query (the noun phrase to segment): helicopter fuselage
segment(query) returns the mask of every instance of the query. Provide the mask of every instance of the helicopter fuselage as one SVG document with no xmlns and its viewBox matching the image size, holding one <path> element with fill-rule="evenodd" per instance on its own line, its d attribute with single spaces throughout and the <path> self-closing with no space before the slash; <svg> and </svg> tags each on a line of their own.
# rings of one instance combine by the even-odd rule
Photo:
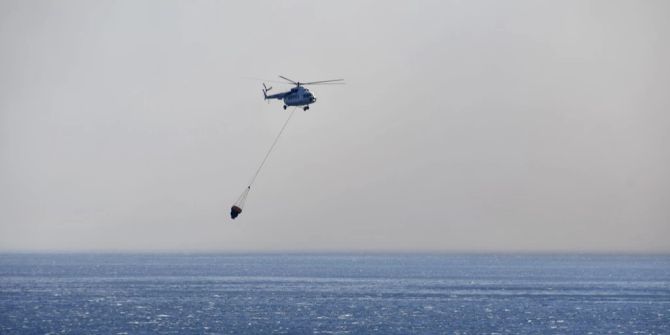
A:
<svg viewBox="0 0 670 335">
<path fill-rule="evenodd" d="M 309 108 L 307 106 L 317 101 L 316 99 L 310 91 L 306 88 L 298 85 L 286 92 L 279 93 L 271 95 L 266 95 L 264 90 L 265 99 L 276 99 L 283 100 L 285 107 L 288 106 L 305 106 L 305 110 Z"/>
<path fill-rule="evenodd" d="M 285 105 L 290 106 L 305 106 L 313 103 L 317 100 L 310 91 L 302 86 L 298 86 L 290 90 L 288 94 L 283 98 Z"/>
</svg>

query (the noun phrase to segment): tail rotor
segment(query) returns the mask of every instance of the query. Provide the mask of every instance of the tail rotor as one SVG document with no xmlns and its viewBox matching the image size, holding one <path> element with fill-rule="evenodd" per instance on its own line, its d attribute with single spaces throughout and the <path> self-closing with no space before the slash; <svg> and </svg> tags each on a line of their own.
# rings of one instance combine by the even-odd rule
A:
<svg viewBox="0 0 670 335">
<path fill-rule="evenodd" d="M 262 89 L 264 97 L 267 101 L 267 92 L 271 90 L 273 88 L 271 87 L 267 87 L 264 82 L 263 85 L 263 91 Z"/>
</svg>

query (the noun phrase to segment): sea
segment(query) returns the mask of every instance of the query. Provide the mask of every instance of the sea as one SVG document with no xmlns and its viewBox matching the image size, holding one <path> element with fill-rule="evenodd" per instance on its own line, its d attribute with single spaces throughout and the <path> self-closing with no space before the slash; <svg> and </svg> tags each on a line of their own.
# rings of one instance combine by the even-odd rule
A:
<svg viewBox="0 0 670 335">
<path fill-rule="evenodd" d="M 0 255 L 0 334 L 670 334 L 670 255 L 584 255 L 482 254 L 280 253 L 258 254 L 149 253 L 137 254 L 113 253 L 6 253 Z"/>
</svg>

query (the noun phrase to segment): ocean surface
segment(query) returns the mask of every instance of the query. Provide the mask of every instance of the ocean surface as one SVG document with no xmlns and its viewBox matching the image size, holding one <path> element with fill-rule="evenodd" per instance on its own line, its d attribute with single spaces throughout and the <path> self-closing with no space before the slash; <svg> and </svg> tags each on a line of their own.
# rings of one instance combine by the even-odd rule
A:
<svg viewBox="0 0 670 335">
<path fill-rule="evenodd" d="M 0 334 L 248 334 L 593 334 L 670 334 L 670 256 L 534 255 L 376 254 L 0 254 Z"/>
</svg>

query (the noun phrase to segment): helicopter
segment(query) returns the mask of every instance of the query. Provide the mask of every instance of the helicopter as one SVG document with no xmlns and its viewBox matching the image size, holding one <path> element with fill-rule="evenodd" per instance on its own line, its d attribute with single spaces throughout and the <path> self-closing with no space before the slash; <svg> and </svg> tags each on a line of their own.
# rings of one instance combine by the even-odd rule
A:
<svg viewBox="0 0 670 335">
<path fill-rule="evenodd" d="M 301 107 L 305 111 L 309 110 L 309 105 L 316 102 L 317 99 L 314 96 L 308 89 L 304 87 L 305 85 L 336 84 L 344 84 L 342 79 L 325 80 L 321 81 L 307 82 L 304 83 L 295 81 L 280 75 L 279 77 L 289 82 L 289 83 L 280 82 L 283 84 L 291 84 L 296 85 L 288 91 L 270 95 L 266 93 L 272 89 L 272 87 L 267 87 L 263 82 L 263 94 L 265 100 L 274 99 L 283 100 L 284 104 L 282 109 L 286 110 L 288 106 L 292 106 Z"/>
</svg>

